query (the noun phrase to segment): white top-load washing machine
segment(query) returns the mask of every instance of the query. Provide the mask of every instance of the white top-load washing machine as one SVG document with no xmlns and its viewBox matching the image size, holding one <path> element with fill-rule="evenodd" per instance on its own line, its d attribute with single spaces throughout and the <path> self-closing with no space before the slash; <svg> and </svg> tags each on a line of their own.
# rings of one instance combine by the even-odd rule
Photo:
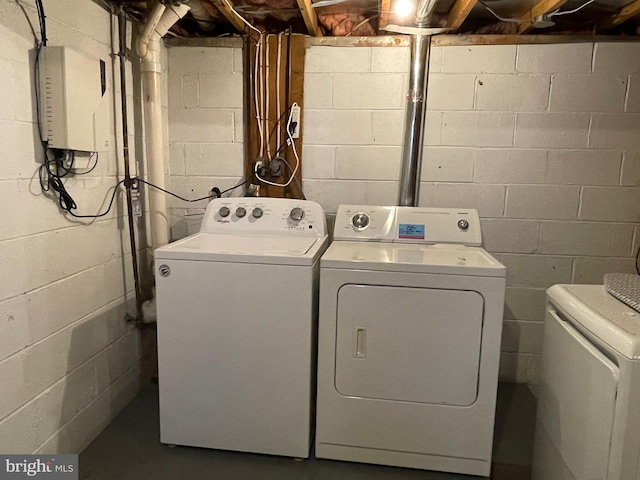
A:
<svg viewBox="0 0 640 480">
<path fill-rule="evenodd" d="M 537 412 L 533 467 L 533 478 L 539 480 L 640 480 L 640 314 L 610 295 L 602 285 L 557 285 L 548 289 L 541 370 L 541 381 Z"/>
<path fill-rule="evenodd" d="M 482 248 L 479 219 L 476 210 L 403 207 L 345 206 L 338 208 L 333 242 L 321 259 L 317 416 L 315 452 L 317 457 L 479 475 L 490 473 L 505 285 L 505 267 Z"/>
<path fill-rule="evenodd" d="M 158 318 L 158 346 L 161 438 L 162 443 L 270 454 L 304 458 L 309 456 L 313 418 L 312 413 L 315 372 L 319 260 L 327 244 L 326 223 L 323 209 L 316 202 L 273 198 L 221 198 L 209 203 L 199 233 L 158 249 L 155 253 Z"/>
</svg>

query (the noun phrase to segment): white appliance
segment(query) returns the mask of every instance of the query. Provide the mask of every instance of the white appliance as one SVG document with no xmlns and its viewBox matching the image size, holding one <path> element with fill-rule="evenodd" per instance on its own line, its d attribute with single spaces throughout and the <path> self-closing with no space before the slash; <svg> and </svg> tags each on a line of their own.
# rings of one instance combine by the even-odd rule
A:
<svg viewBox="0 0 640 480">
<path fill-rule="evenodd" d="M 317 457 L 479 475 L 490 473 L 505 285 L 505 267 L 481 248 L 480 224 L 476 210 L 401 207 L 339 206 L 333 241 L 321 259 L 317 417 L 315 452 Z"/>
<path fill-rule="evenodd" d="M 602 285 L 556 285 L 548 289 L 541 370 L 541 385 L 538 401 L 533 467 L 533 478 L 537 480 L 636 480 L 640 478 L 640 314 L 611 296 Z"/>
<path fill-rule="evenodd" d="M 210 201 L 199 233 L 155 250 L 158 317 L 158 344 L 161 442 L 165 443 L 306 458 L 310 450 L 315 372 L 319 259 L 327 245 L 326 224 L 323 209 L 316 202 L 273 198 L 223 198 Z"/>
</svg>

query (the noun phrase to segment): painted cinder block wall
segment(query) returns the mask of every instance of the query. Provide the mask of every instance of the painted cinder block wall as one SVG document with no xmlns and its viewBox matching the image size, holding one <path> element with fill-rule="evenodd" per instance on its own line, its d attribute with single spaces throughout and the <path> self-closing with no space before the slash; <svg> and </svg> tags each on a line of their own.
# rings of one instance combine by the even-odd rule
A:
<svg viewBox="0 0 640 480">
<path fill-rule="evenodd" d="M 634 272 L 633 255 L 640 241 L 640 43 L 580 43 L 576 44 L 433 47 L 431 60 L 425 147 L 419 200 L 421 206 L 476 207 L 481 215 L 484 246 L 507 266 L 508 272 L 500 379 L 537 384 L 545 289 L 556 283 L 601 283 L 605 272 Z M 307 49 L 305 80 L 303 186 L 307 198 L 317 201 L 330 213 L 341 203 L 396 204 L 409 54 L 408 47 L 361 47 L 313 46 Z M 200 196 L 214 185 L 229 187 L 242 177 L 242 65 L 240 48 L 172 47 L 168 49 L 169 78 L 170 186 L 183 195 Z M 174 239 L 198 230 L 201 209 L 172 202 Z"/>
<path fill-rule="evenodd" d="M 30 56 L 34 43 L 28 23 L 16 2 L 1 2 L 0 8 L 0 143 L 3 152 L 0 173 L 0 421 L 0 453 L 80 453 L 147 382 L 153 363 L 154 340 L 123 320 L 126 313 L 136 313 L 132 301 L 133 281 L 123 195 L 119 195 L 115 207 L 109 215 L 94 222 L 71 222 L 62 215 L 55 200 L 42 195 L 35 172 L 44 158 L 35 123 L 35 106 L 32 90 L 33 63 Z M 107 61 L 108 95 L 113 106 L 113 84 L 119 86 L 119 77 L 112 72 L 112 27 L 117 34 L 108 13 L 93 2 L 82 0 L 57 0 L 45 3 L 49 44 L 69 46 Z M 120 156 L 115 148 L 122 145 L 115 126 L 111 132 L 111 150 L 101 153 L 96 169 L 89 175 L 67 179 L 66 186 L 78 202 L 78 214 L 95 214 L 106 206 L 104 200 L 123 173 Z M 32 21 L 37 27 L 37 18 L 33 1 L 22 1 Z M 111 119 L 119 125 L 118 109 L 111 108 Z M 131 147 L 139 144 L 131 127 Z M 119 90 L 114 97 L 119 102 Z"/>
</svg>

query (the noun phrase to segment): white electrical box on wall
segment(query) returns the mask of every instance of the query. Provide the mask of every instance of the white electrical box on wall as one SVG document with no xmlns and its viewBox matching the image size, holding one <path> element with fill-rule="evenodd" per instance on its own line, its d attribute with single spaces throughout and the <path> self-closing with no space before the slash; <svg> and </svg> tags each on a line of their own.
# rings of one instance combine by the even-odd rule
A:
<svg viewBox="0 0 640 480">
<path fill-rule="evenodd" d="M 108 150 L 110 146 L 111 130 L 107 92 L 106 61 L 94 58 L 68 47 L 58 46 L 42 47 L 39 55 L 40 115 L 42 140 L 47 142 L 49 148 L 91 152 Z"/>
</svg>

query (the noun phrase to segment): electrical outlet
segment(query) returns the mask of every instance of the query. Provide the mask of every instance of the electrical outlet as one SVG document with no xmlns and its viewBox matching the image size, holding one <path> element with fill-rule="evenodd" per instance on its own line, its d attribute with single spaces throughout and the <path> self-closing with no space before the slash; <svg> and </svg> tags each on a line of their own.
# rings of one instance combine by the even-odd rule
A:
<svg viewBox="0 0 640 480">
<path fill-rule="evenodd" d="M 272 159 L 270 163 L 269 164 L 269 168 L 271 176 L 276 177 L 282 176 L 283 174 L 283 160 L 280 158 L 275 157 L 277 158 Z"/>
<path fill-rule="evenodd" d="M 290 132 L 292 138 L 299 138 L 300 134 L 300 113 L 301 115 L 300 106 L 296 105 L 291 106 L 291 113 Z"/>
</svg>

